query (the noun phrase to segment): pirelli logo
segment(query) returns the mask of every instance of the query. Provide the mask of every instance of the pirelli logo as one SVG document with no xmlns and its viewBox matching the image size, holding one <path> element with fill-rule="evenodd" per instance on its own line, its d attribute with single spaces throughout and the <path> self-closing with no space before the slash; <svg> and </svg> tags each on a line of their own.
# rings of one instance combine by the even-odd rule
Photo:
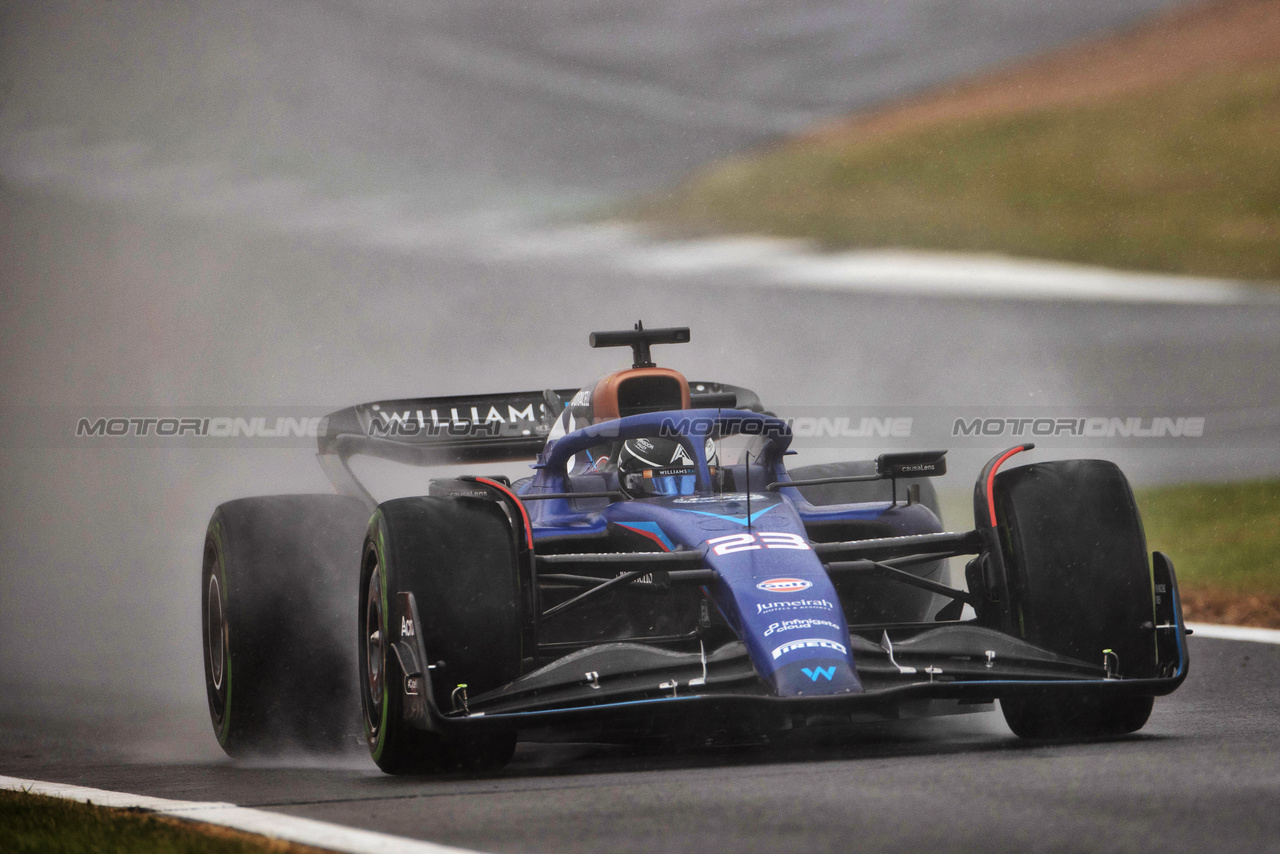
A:
<svg viewBox="0 0 1280 854">
<path fill-rule="evenodd" d="M 843 655 L 847 654 L 847 648 L 838 642 L 826 639 L 816 638 L 809 638 L 786 643 L 773 650 L 772 658 L 776 660 L 787 654 L 798 650 L 809 649 L 823 649 L 835 651 Z"/>
</svg>

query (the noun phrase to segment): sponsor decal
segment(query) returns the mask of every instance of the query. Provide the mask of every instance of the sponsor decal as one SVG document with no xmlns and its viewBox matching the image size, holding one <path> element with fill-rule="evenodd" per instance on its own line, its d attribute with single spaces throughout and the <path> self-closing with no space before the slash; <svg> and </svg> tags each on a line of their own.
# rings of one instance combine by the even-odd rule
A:
<svg viewBox="0 0 1280 854">
<path fill-rule="evenodd" d="M 767 592 L 778 593 L 797 593 L 813 587 L 812 582 L 803 579 L 791 578 L 775 578 L 762 581 L 756 585 L 757 589 Z"/>
<path fill-rule="evenodd" d="M 369 436 L 409 437 L 423 436 L 432 437 L 448 436 L 453 437 L 496 436 L 503 433 L 504 428 L 531 428 L 540 424 L 534 403 L 530 402 L 520 409 L 509 403 L 504 403 L 505 411 L 494 404 L 456 407 L 443 408 L 385 409 L 379 404 L 371 405 L 366 432 Z M 537 406 L 545 413 L 546 406 L 540 402 Z"/>
<path fill-rule="evenodd" d="M 799 599 L 801 600 L 782 601 L 757 604 L 757 614 L 761 615 L 793 610 L 808 609 L 823 611 L 833 611 L 835 608 L 834 604 L 827 600 Z"/>
<path fill-rule="evenodd" d="M 413 620 L 402 616 L 400 632 L 402 638 L 415 636 L 415 629 Z"/>
<path fill-rule="evenodd" d="M 733 502 L 745 502 L 749 499 L 747 493 L 724 493 L 719 495 L 697 496 L 690 496 L 673 499 L 672 504 L 689 504 L 693 505 L 708 504 L 719 504 Z M 751 502 L 775 502 L 775 496 L 757 493 L 753 493 L 749 495 Z"/>
<path fill-rule="evenodd" d="M 641 585 L 655 585 L 655 580 L 653 574 L 645 574 L 633 579 L 631 583 Z M 620 570 L 615 573 L 615 578 L 628 574 L 628 571 L 622 571 Z"/>
<path fill-rule="evenodd" d="M 824 678 L 828 681 L 831 681 L 837 668 L 833 665 L 828 667 L 802 668 L 801 671 L 813 681 L 817 682 L 820 676 Z"/>
<path fill-rule="evenodd" d="M 847 649 L 844 645 L 832 640 L 817 638 L 808 638 L 789 642 L 780 646 L 772 651 L 772 657 L 775 661 L 784 655 L 798 650 L 815 648 L 835 651 L 843 655 L 847 654 Z"/>
<path fill-rule="evenodd" d="M 841 630 L 840 626 L 829 620 L 814 618 L 799 618 L 772 623 L 764 633 L 766 637 L 776 632 L 784 632 L 796 630 L 806 630 L 818 627 L 828 627 L 837 631 Z"/>
</svg>

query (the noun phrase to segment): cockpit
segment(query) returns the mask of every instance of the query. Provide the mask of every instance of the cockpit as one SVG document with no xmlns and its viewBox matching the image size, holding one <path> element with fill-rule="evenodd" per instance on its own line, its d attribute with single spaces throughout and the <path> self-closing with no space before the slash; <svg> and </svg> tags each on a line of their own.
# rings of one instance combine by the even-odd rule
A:
<svg viewBox="0 0 1280 854">
<path fill-rule="evenodd" d="M 732 425 L 710 425 L 725 410 L 708 408 L 713 405 L 736 409 L 736 394 L 710 392 L 700 386 L 696 402 L 684 375 L 676 370 L 655 366 L 648 351 L 652 344 L 687 342 L 687 328 L 645 330 L 639 323 L 634 330 L 594 333 L 591 338 L 592 347 L 631 346 L 634 356 L 632 368 L 612 372 L 579 390 L 566 405 L 549 435 L 541 477 L 533 479 L 538 487 L 601 497 L 611 492 L 615 498 L 686 497 L 698 493 L 734 491 L 733 472 L 721 466 L 721 445 L 726 439 L 734 448 L 733 461 L 761 459 L 760 436 L 739 435 Z M 554 462 L 565 458 L 563 481 L 559 476 Z M 692 432 L 685 414 L 701 416 Z M 789 432 L 774 426 L 774 433 Z M 762 419 L 753 413 L 738 413 Z"/>
<path fill-rule="evenodd" d="M 643 413 L 586 426 L 549 443 L 537 465 L 538 474 L 529 485 L 531 499 L 540 491 L 568 498 L 570 494 L 603 498 L 610 492 L 614 499 L 715 495 L 740 491 L 750 482 L 756 490 L 777 476 L 779 463 L 792 438 L 785 422 L 771 416 L 741 410 L 689 409 Z M 594 461 L 584 468 L 581 462 L 589 454 Z"/>
</svg>

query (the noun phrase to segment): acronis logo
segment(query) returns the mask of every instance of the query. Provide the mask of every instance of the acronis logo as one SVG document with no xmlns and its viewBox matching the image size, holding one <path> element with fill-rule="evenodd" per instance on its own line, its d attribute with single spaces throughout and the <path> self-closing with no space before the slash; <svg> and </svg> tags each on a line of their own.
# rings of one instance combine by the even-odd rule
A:
<svg viewBox="0 0 1280 854">
<path fill-rule="evenodd" d="M 836 668 L 833 664 L 832 666 L 811 668 L 806 667 L 802 668 L 802 672 L 811 679 L 811 681 L 817 682 L 820 676 L 828 681 L 832 681 Z"/>
</svg>

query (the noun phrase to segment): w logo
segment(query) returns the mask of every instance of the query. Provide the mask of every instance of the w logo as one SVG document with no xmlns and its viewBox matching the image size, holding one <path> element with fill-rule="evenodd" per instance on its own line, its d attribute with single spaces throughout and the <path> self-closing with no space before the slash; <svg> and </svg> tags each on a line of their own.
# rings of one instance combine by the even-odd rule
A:
<svg viewBox="0 0 1280 854">
<path fill-rule="evenodd" d="M 836 668 L 834 665 L 823 668 L 819 667 L 813 669 L 807 668 L 802 668 L 802 672 L 814 682 L 818 681 L 820 675 L 828 681 L 832 681 Z"/>
</svg>

